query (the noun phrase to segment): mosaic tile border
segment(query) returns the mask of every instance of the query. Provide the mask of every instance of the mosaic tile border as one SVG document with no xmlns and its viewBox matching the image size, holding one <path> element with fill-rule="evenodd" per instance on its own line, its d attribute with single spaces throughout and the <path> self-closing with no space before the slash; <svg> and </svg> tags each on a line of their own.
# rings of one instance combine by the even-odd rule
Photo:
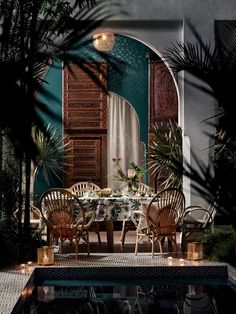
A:
<svg viewBox="0 0 236 314">
<path fill-rule="evenodd" d="M 71 255 L 57 256 L 55 265 L 47 267 L 37 265 L 34 272 L 28 272 L 23 275 L 18 267 L 10 269 L 1 270 L 0 289 L 0 314 L 19 314 L 22 303 L 29 297 L 33 290 L 35 282 L 39 280 L 52 279 L 109 279 L 143 279 L 155 279 L 167 281 L 171 279 L 182 280 L 187 277 L 189 280 L 206 279 L 212 279 L 221 280 L 228 282 L 236 287 L 236 269 L 230 265 L 222 263 L 203 261 L 193 262 L 185 260 L 185 266 L 179 266 L 179 258 L 173 258 L 173 266 L 168 265 L 168 255 L 156 255 L 153 260 L 149 254 L 141 254 L 135 257 L 133 254 L 118 254 L 120 253 L 104 254 L 99 253 L 88 256 L 85 254 L 80 256 L 80 260 L 76 261 L 73 254 Z"/>
<path fill-rule="evenodd" d="M 169 267 L 165 266 L 133 267 L 134 266 L 128 267 L 72 267 L 48 268 L 35 268 L 35 277 L 37 282 L 41 282 L 44 280 L 52 280 L 61 279 L 76 280 L 80 279 L 87 280 L 92 278 L 98 280 L 105 279 L 114 280 L 119 279 L 123 280 L 128 279 L 145 279 L 149 280 L 154 279 L 188 279 L 188 280 L 201 278 L 202 279 L 216 279 L 227 280 L 228 276 L 228 271 L 227 266 L 221 265 L 223 266 L 202 266 L 198 267 L 192 266 L 173 266 Z"/>
</svg>

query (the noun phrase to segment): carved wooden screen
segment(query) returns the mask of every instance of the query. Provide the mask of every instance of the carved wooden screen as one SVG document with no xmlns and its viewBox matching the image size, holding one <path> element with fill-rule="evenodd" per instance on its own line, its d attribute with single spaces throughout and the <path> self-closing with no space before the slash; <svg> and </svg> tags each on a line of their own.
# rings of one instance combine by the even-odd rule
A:
<svg viewBox="0 0 236 314">
<path fill-rule="evenodd" d="M 64 71 L 64 102 L 63 111 L 64 117 L 63 122 L 64 130 L 64 134 L 69 142 L 70 149 L 66 156 L 66 163 L 68 164 L 65 168 L 66 172 L 64 176 L 64 186 L 70 186 L 77 182 L 90 180 L 101 187 L 105 187 L 107 183 L 107 95 L 101 86 L 106 86 L 106 63 L 100 63 L 98 68 L 93 65 L 87 65 L 100 82 L 99 85 L 82 69 L 75 65 L 71 65 L 73 73 L 66 68 Z"/>
<path fill-rule="evenodd" d="M 178 96 L 176 87 L 172 76 L 170 72 L 165 63 L 160 60 L 156 55 L 150 55 L 149 64 L 149 75 L 150 79 L 149 84 L 150 92 L 149 129 L 148 141 L 150 144 L 152 140 L 150 130 L 154 122 L 168 122 L 170 118 L 173 122 L 174 121 L 178 122 Z M 150 173 L 150 186 L 157 188 L 155 185 L 155 179 Z M 163 178 L 158 178 L 161 180 Z"/>
</svg>

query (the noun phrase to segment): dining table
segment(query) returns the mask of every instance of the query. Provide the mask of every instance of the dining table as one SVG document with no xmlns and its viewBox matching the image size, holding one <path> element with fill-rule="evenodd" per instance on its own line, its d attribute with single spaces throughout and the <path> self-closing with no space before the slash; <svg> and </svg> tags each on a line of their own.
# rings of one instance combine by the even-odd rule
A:
<svg viewBox="0 0 236 314">
<path fill-rule="evenodd" d="M 104 197 L 95 195 L 85 195 L 79 198 L 80 200 L 87 210 L 95 210 L 95 221 L 105 221 L 106 223 L 107 243 L 109 252 L 113 252 L 114 250 L 113 222 L 115 221 L 132 220 L 132 214 L 138 211 L 143 212 L 147 207 L 151 200 L 152 200 L 153 196 L 126 195 L 116 196 L 112 196 L 114 195 Z"/>
</svg>

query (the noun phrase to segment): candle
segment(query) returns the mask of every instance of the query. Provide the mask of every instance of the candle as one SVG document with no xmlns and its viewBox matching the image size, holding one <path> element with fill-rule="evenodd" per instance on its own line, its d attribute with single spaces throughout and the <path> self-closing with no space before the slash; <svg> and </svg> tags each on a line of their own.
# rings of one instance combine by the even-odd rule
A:
<svg viewBox="0 0 236 314">
<path fill-rule="evenodd" d="M 27 263 L 28 267 L 28 270 L 32 270 L 33 261 L 32 263 L 32 261 L 28 261 Z"/>
<path fill-rule="evenodd" d="M 49 291 L 49 287 L 47 286 L 43 286 L 43 291 L 45 295 L 47 295 Z"/>
<path fill-rule="evenodd" d="M 179 259 L 179 264 L 180 266 L 184 266 L 184 259 L 180 258 L 182 259 Z"/>
<path fill-rule="evenodd" d="M 45 253 L 43 257 L 43 263 L 44 265 L 48 265 L 49 263 L 49 258 L 47 254 Z"/>
<path fill-rule="evenodd" d="M 20 264 L 20 269 L 24 270 L 26 265 L 24 264 Z"/>
<path fill-rule="evenodd" d="M 169 266 L 173 265 L 173 258 L 171 257 L 166 258 L 168 259 L 168 264 Z"/>
</svg>

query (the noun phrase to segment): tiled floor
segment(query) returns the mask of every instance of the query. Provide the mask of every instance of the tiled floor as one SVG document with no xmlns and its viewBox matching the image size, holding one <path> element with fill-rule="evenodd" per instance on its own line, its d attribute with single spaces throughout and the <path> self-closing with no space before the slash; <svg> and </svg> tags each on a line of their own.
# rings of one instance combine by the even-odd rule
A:
<svg viewBox="0 0 236 314">
<path fill-rule="evenodd" d="M 164 266 L 166 276 L 172 276 L 181 272 L 192 273 L 200 274 L 203 271 L 213 270 L 213 275 L 219 273 L 220 267 L 228 265 L 203 261 L 194 262 L 184 259 L 184 263 L 179 260 L 183 255 L 173 256 L 172 260 L 168 259 L 169 253 L 162 254 L 156 253 L 154 258 L 150 257 L 149 246 L 144 244 L 140 245 L 140 252 L 137 257 L 134 254 L 134 233 L 127 234 L 127 239 L 125 247 L 125 253 L 121 253 L 119 238 L 119 232 L 115 232 L 115 244 L 114 249 L 115 253 L 108 253 L 106 243 L 105 233 L 101 233 L 103 243 L 101 247 L 98 246 L 96 236 L 91 236 L 91 255 L 87 257 L 87 254 L 81 251 L 85 251 L 85 247 L 80 246 L 80 253 L 79 258 L 76 262 L 74 253 L 69 246 L 66 246 L 64 254 L 56 257 L 55 265 L 46 267 L 35 265 L 40 268 L 42 274 L 51 275 L 65 274 L 66 277 L 68 274 L 77 275 L 79 270 L 80 277 L 82 273 L 86 276 L 91 275 L 91 270 L 98 269 L 100 274 L 109 274 L 113 275 L 111 271 L 107 271 L 107 268 L 122 270 L 119 275 L 121 274 L 125 277 L 130 275 L 130 270 L 133 269 L 138 271 L 143 270 L 144 275 L 153 271 L 157 274 L 159 270 L 162 275 Z M 22 272 L 18 264 L 18 266 L 2 270 L 0 274 L 0 314 L 7 314 L 11 312 L 20 295 L 25 293 L 24 287 L 27 283 L 34 268 Z M 236 283 L 236 272 L 234 268 L 229 266 L 229 273 L 231 282 Z"/>
</svg>

